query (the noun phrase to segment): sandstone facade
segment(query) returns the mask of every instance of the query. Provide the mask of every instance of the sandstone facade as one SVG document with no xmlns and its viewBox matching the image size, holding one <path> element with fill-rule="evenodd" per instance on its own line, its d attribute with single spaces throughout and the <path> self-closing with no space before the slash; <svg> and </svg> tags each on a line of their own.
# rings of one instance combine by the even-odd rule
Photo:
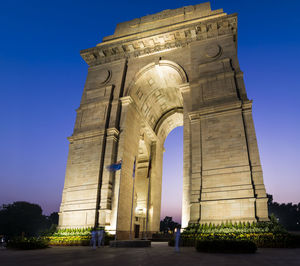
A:
<svg viewBox="0 0 300 266">
<path fill-rule="evenodd" d="M 117 228 L 118 238 L 128 238 L 130 228 L 133 179 L 132 174 L 134 158 L 137 158 L 135 185 L 132 231 L 139 229 L 141 235 L 145 228 L 147 211 L 149 216 L 148 232 L 159 231 L 161 196 L 163 147 L 165 139 L 171 130 L 178 126 L 184 126 L 184 157 L 182 227 L 186 226 L 190 223 L 220 223 L 224 221 L 247 221 L 268 220 L 267 201 L 252 115 L 252 103 L 247 96 L 237 56 L 237 14 L 228 15 L 221 9 L 212 11 L 208 3 L 171 10 L 167 10 L 117 25 L 114 35 L 106 37 L 95 47 L 81 51 L 81 55 L 89 66 L 87 79 L 77 116 L 73 135 L 69 138 L 70 144 L 65 183 L 60 211 L 59 227 L 85 227 L 99 225 L 114 233 Z M 123 159 L 122 170 L 114 173 L 106 170 L 105 166 L 112 164 L 119 159 Z M 147 178 L 150 153 L 152 158 L 151 179 Z M 147 208 L 149 186 L 149 207 Z"/>
</svg>

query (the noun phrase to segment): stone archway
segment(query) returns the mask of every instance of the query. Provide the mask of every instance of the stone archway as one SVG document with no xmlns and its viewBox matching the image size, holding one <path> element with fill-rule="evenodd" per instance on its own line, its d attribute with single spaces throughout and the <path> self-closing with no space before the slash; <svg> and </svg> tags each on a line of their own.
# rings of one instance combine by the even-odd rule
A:
<svg viewBox="0 0 300 266">
<path fill-rule="evenodd" d="M 149 218 L 147 221 L 147 231 L 152 232 L 159 231 L 161 199 L 162 167 L 162 161 L 164 148 L 163 144 L 167 136 L 171 130 L 178 126 L 183 126 L 183 101 L 180 89 L 183 85 L 188 86 L 186 74 L 178 64 L 167 60 L 160 60 L 156 63 L 151 63 L 141 69 L 135 76 L 126 91 L 126 96 L 122 97 L 123 105 L 120 124 L 120 128 L 123 133 L 120 136 L 120 142 L 124 143 L 118 153 L 118 157 L 123 159 L 123 169 L 126 169 L 126 173 L 122 173 L 122 181 L 127 184 L 131 183 L 131 175 L 130 168 L 133 162 L 134 157 L 137 157 L 137 172 L 135 182 L 135 192 L 134 209 L 146 210 L 143 215 L 133 215 L 136 224 L 140 224 L 141 234 L 145 231 L 147 212 Z M 120 198 L 124 198 L 119 202 L 118 213 L 115 218 L 121 234 L 126 235 L 128 232 L 128 223 L 132 218 L 127 216 L 132 214 L 127 212 L 131 205 L 131 197 L 121 196 L 129 192 L 129 187 L 121 183 Z M 151 154 L 151 179 L 147 178 L 150 154 Z M 116 197 L 112 206 L 117 206 L 117 199 Z M 116 195 L 117 190 L 113 191 Z M 149 206 L 147 203 L 149 199 Z"/>
<path fill-rule="evenodd" d="M 221 9 L 211 11 L 209 2 L 203 4 L 165 11 L 130 21 L 118 24 L 113 35 L 105 37 L 102 42 L 95 47 L 81 51 L 82 56 L 89 66 L 89 70 L 80 106 L 77 110 L 77 116 L 73 134 L 69 139 L 70 143 L 68 160 L 59 221 L 59 227 L 77 227 L 102 226 L 121 237 L 127 239 L 130 229 L 131 203 L 134 199 L 137 223 L 144 218 L 146 175 L 150 154 L 152 159 L 150 203 L 149 211 L 149 232 L 157 231 L 159 227 L 163 144 L 166 137 L 173 128 L 179 125 L 184 125 L 184 151 L 182 225 L 186 227 L 190 223 L 220 223 L 224 221 L 247 221 L 268 220 L 267 201 L 252 115 L 252 103 L 247 96 L 237 56 L 237 14 L 228 15 Z M 119 160 L 123 159 L 122 170 L 114 173 L 106 171 L 105 167 Z M 132 196 L 133 181 L 132 177 L 133 161 L 137 157 L 136 193 Z"/>
</svg>

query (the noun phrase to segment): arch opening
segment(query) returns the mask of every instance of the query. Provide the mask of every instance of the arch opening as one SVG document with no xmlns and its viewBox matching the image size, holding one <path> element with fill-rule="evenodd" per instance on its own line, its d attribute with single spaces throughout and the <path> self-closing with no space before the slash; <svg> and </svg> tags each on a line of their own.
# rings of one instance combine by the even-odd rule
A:
<svg viewBox="0 0 300 266">
<path fill-rule="evenodd" d="M 164 144 L 167 137 L 174 129 L 183 126 L 183 99 L 179 88 L 188 81 L 182 68 L 175 63 L 161 59 L 157 65 L 153 63 L 146 66 L 137 73 L 133 81 L 127 90 L 127 94 L 132 100 L 135 112 L 137 112 L 134 117 L 138 120 L 140 125 L 137 162 L 137 172 L 135 182 L 134 204 L 133 207 L 135 211 L 133 218 L 134 222 L 131 229 L 133 231 L 139 227 L 139 237 L 143 237 L 146 231 L 149 233 L 159 231 L 161 216 L 162 181 L 163 169 L 163 158 L 165 149 Z M 177 171 L 181 176 L 177 178 L 179 182 L 179 188 L 183 189 L 182 182 L 183 184 L 183 153 L 182 148 L 176 152 L 177 155 L 181 153 L 181 171 Z M 177 211 L 176 220 L 180 223 L 181 213 L 181 197 L 177 203 Z M 132 136 L 128 136 L 128 141 L 132 141 Z M 176 199 L 183 192 L 178 192 Z M 149 166 L 151 160 L 151 169 L 149 173 Z M 183 144 L 183 136 L 181 141 Z M 176 145 L 172 148 L 176 149 Z M 167 184 L 171 183 L 168 180 Z"/>
<path fill-rule="evenodd" d="M 172 220 L 180 224 L 181 224 L 182 206 L 183 179 L 183 126 L 178 126 L 171 131 L 166 138 L 164 145 L 165 151 L 163 157 L 162 189 L 161 210 L 161 221 L 167 216 L 172 217 Z"/>
</svg>

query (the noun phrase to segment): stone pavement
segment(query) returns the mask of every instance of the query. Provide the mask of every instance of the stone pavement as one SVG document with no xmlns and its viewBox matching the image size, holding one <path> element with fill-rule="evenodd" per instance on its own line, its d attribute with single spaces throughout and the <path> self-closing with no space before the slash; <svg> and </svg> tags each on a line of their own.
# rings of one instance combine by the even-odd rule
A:
<svg viewBox="0 0 300 266">
<path fill-rule="evenodd" d="M 199 253 L 193 248 L 186 247 L 181 249 L 180 253 L 175 253 L 173 248 L 167 246 L 167 243 L 161 243 L 153 242 L 151 248 L 118 248 L 102 247 L 95 250 L 89 247 L 54 247 L 42 250 L 33 250 L 25 251 L 0 249 L 0 266 L 21 265 L 40 265 L 44 266 L 75 265 L 132 265 L 136 266 L 143 265 L 163 265 L 167 266 L 182 265 L 237 265 L 241 266 L 253 265 L 257 266 L 262 265 L 285 265 L 289 266 L 294 265 L 300 265 L 300 249 L 259 249 L 256 254 L 217 254 Z"/>
</svg>

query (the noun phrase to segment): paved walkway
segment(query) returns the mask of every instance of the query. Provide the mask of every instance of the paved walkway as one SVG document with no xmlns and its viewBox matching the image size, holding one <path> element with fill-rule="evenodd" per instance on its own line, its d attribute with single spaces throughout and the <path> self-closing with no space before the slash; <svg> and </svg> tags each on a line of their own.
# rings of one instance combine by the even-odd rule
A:
<svg viewBox="0 0 300 266">
<path fill-rule="evenodd" d="M 289 266 L 294 265 L 300 266 L 300 249 L 259 249 L 256 254 L 219 254 L 199 253 L 193 248 L 186 247 L 181 249 L 179 253 L 175 253 L 173 248 L 167 246 L 167 243 L 157 243 L 153 242 L 151 248 L 118 248 L 102 247 L 95 250 L 89 247 L 54 247 L 42 250 L 33 250 L 25 251 L 0 249 L 0 266 L 21 265 L 19 266 L 28 265 L 54 266 L 65 265 L 97 265 L 101 266 L 106 265 L 123 266 L 131 265 L 135 266 L 144 265 L 149 265 L 153 266 L 160 265 L 168 266 L 181 265 L 211 265 L 215 266 L 220 265 L 235 265 L 240 266 L 253 265 L 257 266 L 262 265 L 285 265 Z"/>
</svg>

